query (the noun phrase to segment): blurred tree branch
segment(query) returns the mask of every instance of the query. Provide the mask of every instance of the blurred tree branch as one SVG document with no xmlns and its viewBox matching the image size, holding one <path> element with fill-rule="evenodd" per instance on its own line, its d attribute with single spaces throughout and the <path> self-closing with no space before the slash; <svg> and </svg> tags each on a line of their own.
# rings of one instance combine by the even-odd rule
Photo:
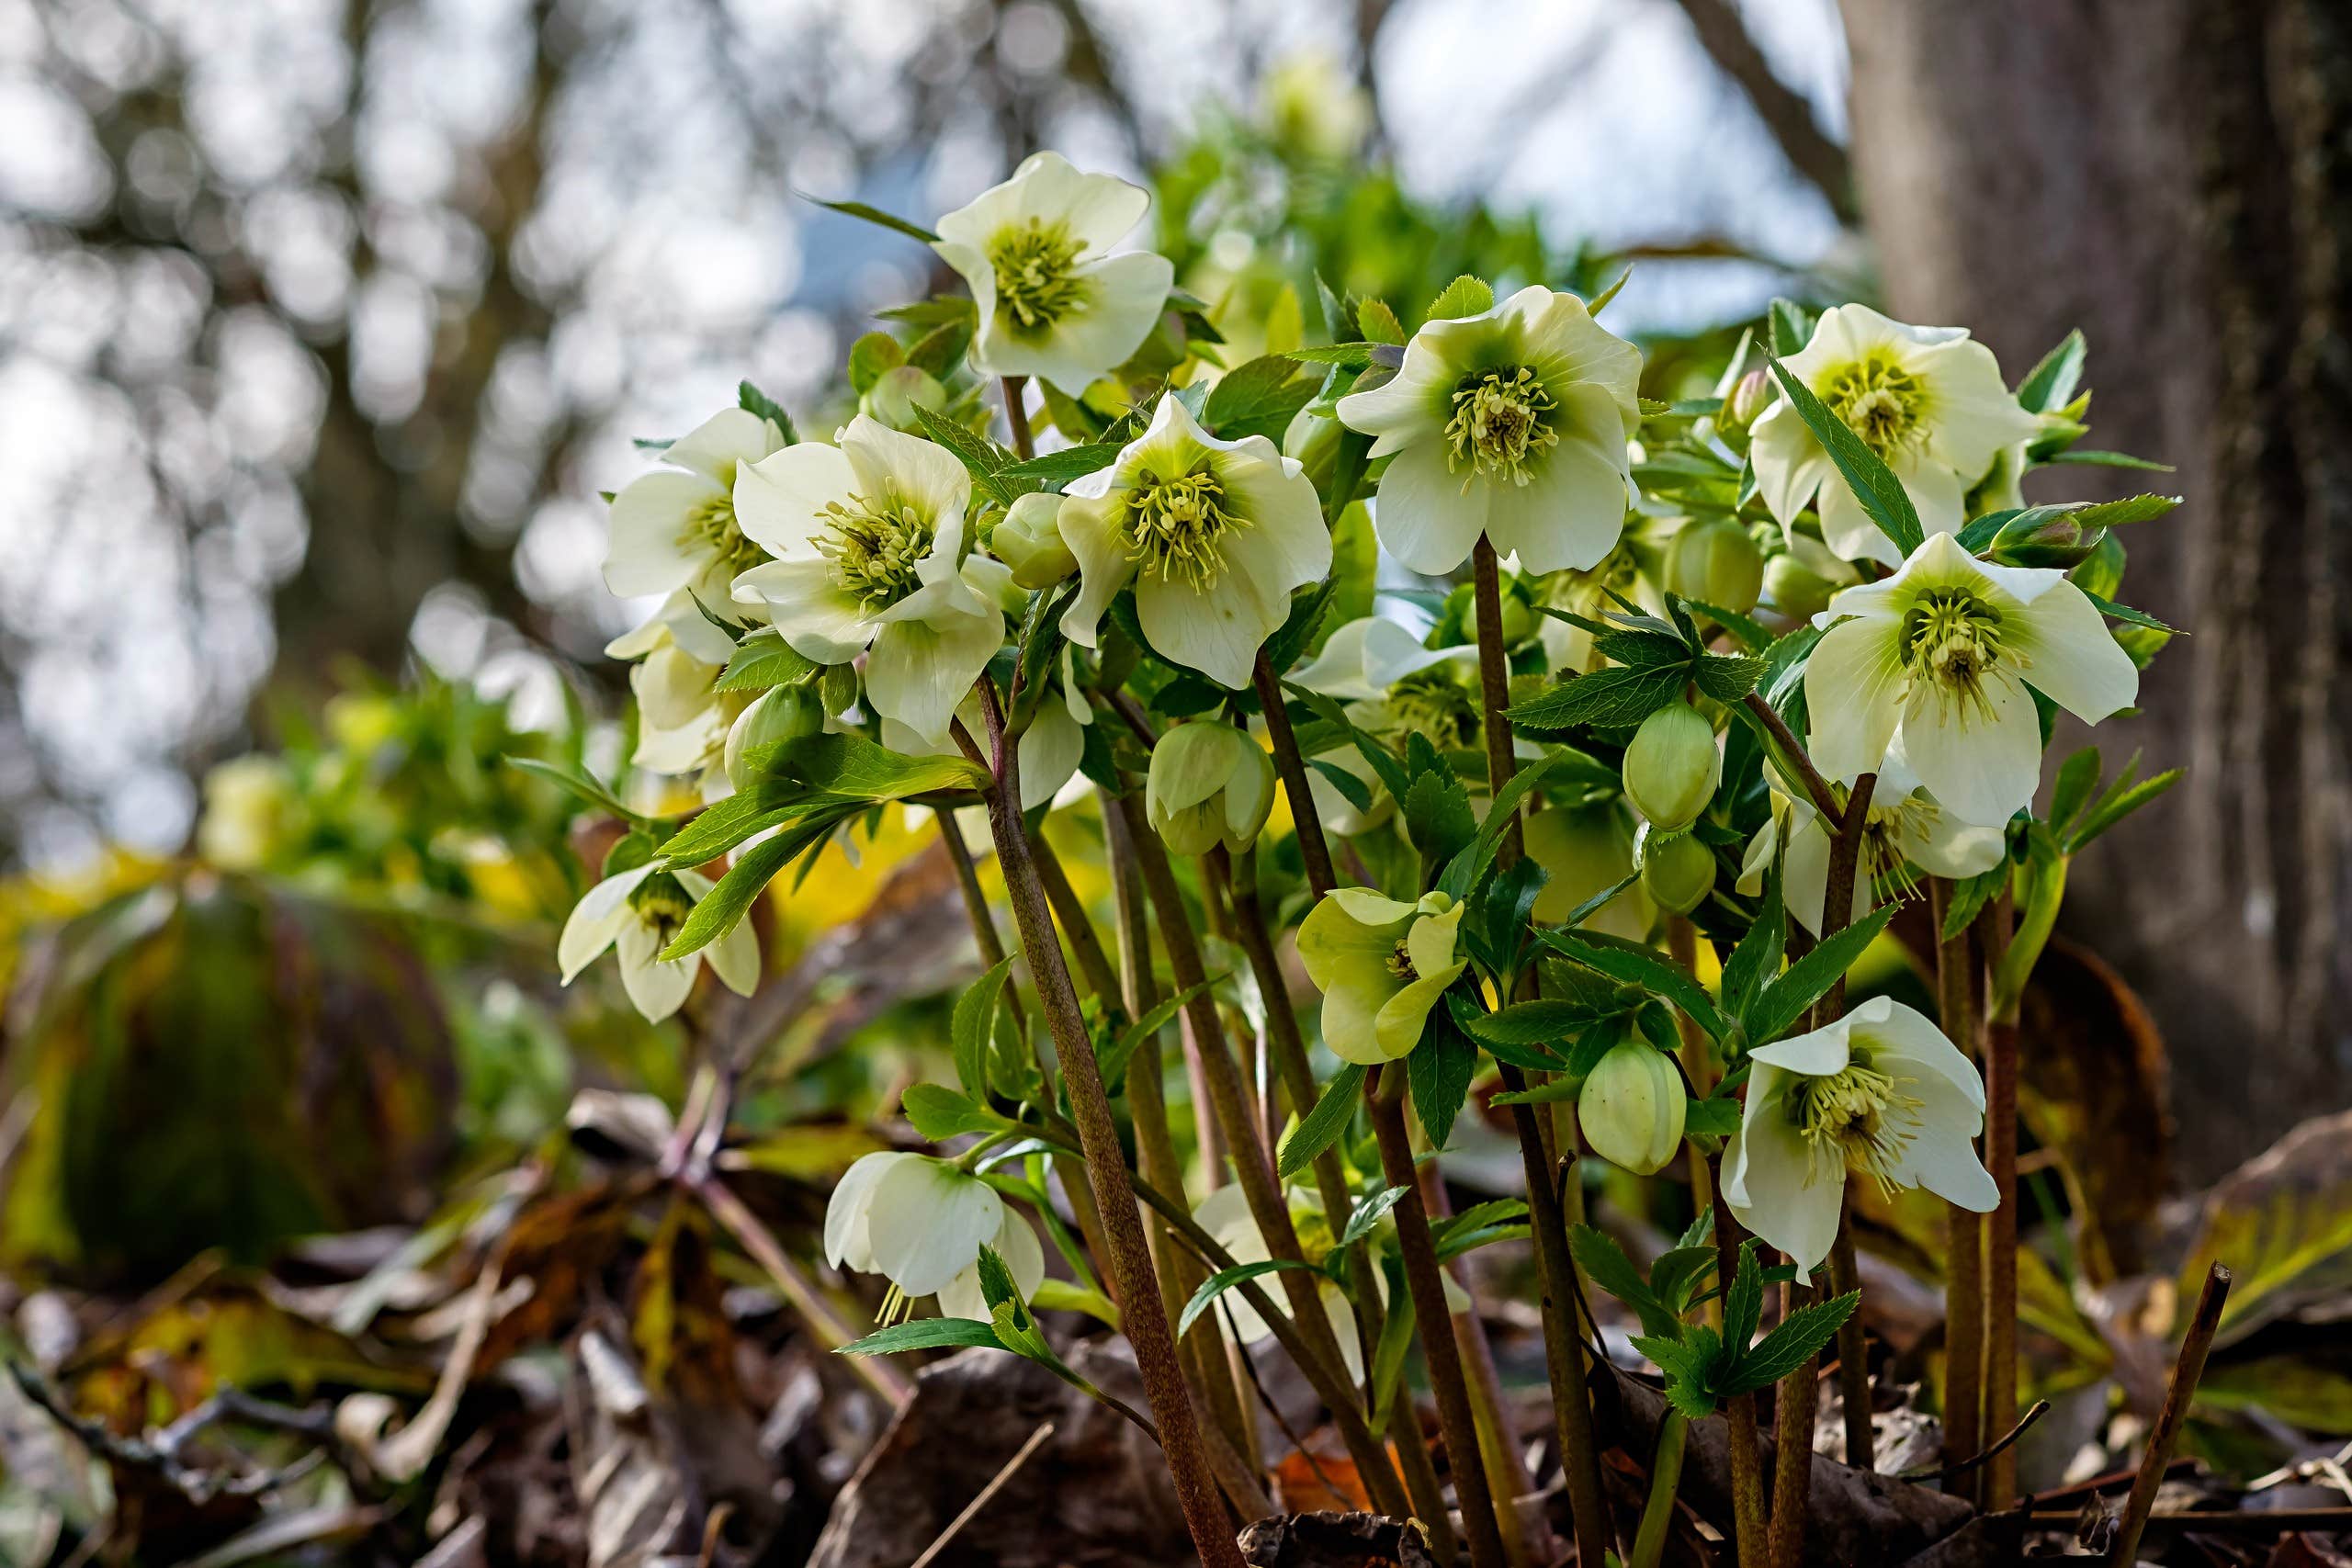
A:
<svg viewBox="0 0 2352 1568">
<path fill-rule="evenodd" d="M 1805 96 L 1781 81 L 1748 32 L 1733 0 L 1677 0 L 1702 48 L 1722 72 L 1741 88 L 1795 171 L 1822 194 L 1841 223 L 1850 226 L 1860 220 L 1847 151 L 1821 130 Z"/>
</svg>

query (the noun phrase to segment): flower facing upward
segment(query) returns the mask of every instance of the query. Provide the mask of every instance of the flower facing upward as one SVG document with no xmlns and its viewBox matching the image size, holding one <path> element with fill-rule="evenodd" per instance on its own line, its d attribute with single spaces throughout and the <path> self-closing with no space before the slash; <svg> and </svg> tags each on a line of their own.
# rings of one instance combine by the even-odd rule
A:
<svg viewBox="0 0 2352 1568">
<path fill-rule="evenodd" d="M 609 542 L 603 572 L 609 591 L 620 595 L 670 594 L 689 589 L 707 605 L 723 606 L 731 579 L 763 558 L 758 546 L 746 538 L 737 522 L 732 495 L 739 468 L 763 459 L 784 446 L 783 434 L 774 423 L 740 408 L 722 411 L 661 453 L 668 465 L 634 479 L 616 495 L 610 508 Z"/>
<path fill-rule="evenodd" d="M 1012 176 L 938 221 L 935 251 L 967 281 L 977 307 L 978 326 L 969 352 L 974 369 L 989 377 L 1037 376 L 1071 396 L 1131 356 L 1156 325 L 1172 282 L 1172 264 L 1151 252 L 1108 253 L 1142 220 L 1150 206 L 1148 191 L 1111 175 L 1081 174 L 1057 152 L 1041 152 L 1023 160 Z"/>
<path fill-rule="evenodd" d="M 1825 775 L 1846 779 L 1880 770 L 1897 734 L 1919 784 L 1962 821 L 1998 827 L 2030 802 L 2039 779 L 2042 735 L 2029 685 L 2088 724 L 2097 722 L 2136 700 L 2138 671 L 2108 631 L 2098 607 L 2058 570 L 2007 567 L 1975 560 L 1951 534 L 1930 534 L 1894 576 L 1842 592 L 1815 621 L 1827 629 L 1810 658 L 1805 675 L 1811 754 Z"/>
<path fill-rule="evenodd" d="M 1414 904 L 1392 900 L 1366 889 L 1343 887 L 1329 894 L 1306 915 L 1298 933 L 1297 947 L 1304 967 L 1323 995 L 1321 1017 L 1325 1043 L 1343 1060 L 1370 1066 L 1402 1058 L 1419 1043 L 1429 1011 L 1467 964 L 1455 952 L 1463 907 L 1442 892 L 1430 892 Z"/>
<path fill-rule="evenodd" d="M 1627 443 L 1638 424 L 1639 351 L 1596 324 L 1577 297 L 1532 285 L 1479 316 L 1428 321 L 1414 334 L 1396 376 L 1381 386 L 1340 398 L 1336 409 L 1343 423 L 1374 436 L 1372 457 L 1392 457 L 1377 490 L 1374 521 L 1381 543 L 1408 568 L 1441 575 L 1460 567 L 1483 532 L 1500 554 L 1517 553 L 1522 570 L 1539 573 L 1595 567 L 1618 542 L 1629 500 Z"/>
<path fill-rule="evenodd" d="M 1097 647 L 1099 622 L 1121 589 L 1133 581 L 1141 628 L 1156 652 L 1235 690 L 1249 687 L 1260 646 L 1288 618 L 1292 590 L 1320 580 L 1331 565 L 1331 545 L 1316 492 L 1296 462 L 1283 457 L 1263 435 L 1226 442 L 1208 435 L 1175 394 L 1164 395 L 1146 433 L 1124 449 L 1113 466 L 1069 485 L 1057 518 L 1063 541 L 1078 562 L 1083 588 L 1062 618 L 1063 632 L 1084 647 Z"/>
<path fill-rule="evenodd" d="M 679 960 L 662 960 L 659 955 L 676 936 L 693 907 L 710 892 L 713 883 L 697 873 L 653 862 L 601 880 L 582 897 L 565 924 L 559 942 L 559 962 L 565 985 L 609 948 L 618 947 L 624 989 L 647 1021 L 658 1022 L 678 1011 L 705 961 L 729 989 L 748 997 L 757 987 L 761 954 L 752 922 L 744 920 L 706 947 Z"/>
<path fill-rule="evenodd" d="M 1827 1255 L 1840 1222 L 1848 1171 L 1869 1177 L 1887 1191 L 1920 1186 L 1965 1209 L 1989 1213 L 1998 1202 L 1997 1190 L 1971 1146 L 1984 1122 L 1983 1084 L 1973 1066 L 1926 1017 L 1889 998 L 1873 998 L 1824 1029 L 1756 1048 L 1741 1127 L 1726 1147 L 1722 1165 L 1725 1201 L 1743 1224 L 1809 1271 Z"/>
<path fill-rule="evenodd" d="M 1993 353 L 1961 329 L 1908 327 L 1863 306 L 1849 304 L 1825 310 L 1806 347 L 1782 363 L 1893 469 L 1929 533 L 1957 530 L 1962 523 L 1964 492 L 1992 467 L 1999 451 L 2035 434 L 2039 423 L 2007 391 Z M 1783 400 L 1763 414 L 1753 426 L 1751 458 L 1760 494 L 1785 530 L 1809 502 L 1817 504 L 1825 541 L 1841 558 L 1897 564 L 1895 547 L 1871 520 L 1794 408 Z"/>
<path fill-rule="evenodd" d="M 739 603 L 764 604 L 784 641 L 805 657 L 827 664 L 847 663 L 866 650 L 865 692 L 874 710 L 934 744 L 944 742 L 955 710 L 1004 638 L 1001 601 L 1008 576 L 1003 564 L 966 552 L 968 472 L 946 449 L 860 416 L 841 432 L 839 446 L 802 442 L 740 470 L 734 495 L 745 534 L 778 558 L 744 572 L 734 581 L 733 596 Z"/>
<path fill-rule="evenodd" d="M 991 1316 L 978 1276 L 979 1250 L 989 1246 L 1004 1260 L 1024 1302 L 1037 1289 L 1045 1275 L 1043 1250 L 1031 1225 L 986 1182 L 946 1161 L 910 1152 L 884 1151 L 861 1156 L 843 1175 L 828 1205 L 824 1232 L 826 1257 L 833 1267 L 885 1274 L 893 1285 L 882 1316 L 893 1318 L 918 1298 L 936 1294 L 943 1315 L 987 1320 Z"/>
</svg>

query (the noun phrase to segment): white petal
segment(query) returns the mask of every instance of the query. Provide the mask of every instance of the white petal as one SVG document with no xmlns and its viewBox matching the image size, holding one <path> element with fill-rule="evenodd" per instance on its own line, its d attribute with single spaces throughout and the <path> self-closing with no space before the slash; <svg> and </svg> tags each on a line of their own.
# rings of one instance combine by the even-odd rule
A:
<svg viewBox="0 0 2352 1568">
<path fill-rule="evenodd" d="M 1998 1206 L 1998 1188 L 1977 1156 L 1972 1141 L 1983 1124 L 1981 1111 L 1970 1105 L 1960 1089 L 1939 1078 L 1905 1086 L 1905 1091 L 1923 1102 L 1917 1110 L 1923 1124 L 1905 1147 L 1889 1176 L 1898 1183 L 1921 1186 L 1962 1208 L 1987 1213 Z"/>
<path fill-rule="evenodd" d="M 1999 828 L 2030 804 L 2040 780 L 2041 740 L 2038 711 L 2021 685 L 1996 678 L 1980 683 L 1984 708 L 1963 710 L 1930 687 L 1917 692 L 1905 713 L 1901 728 L 1905 753 L 1925 784 L 1943 807 L 1964 822 Z"/>
<path fill-rule="evenodd" d="M 667 962 L 658 958 L 660 938 L 653 927 L 633 920 L 620 931 L 616 941 L 625 991 L 648 1022 L 661 1022 L 676 1012 L 690 993 L 700 964 L 696 957 Z"/>
<path fill-rule="evenodd" d="M 1367 646 L 1381 627 L 1390 627 L 1418 652 L 1420 646 L 1402 626 L 1376 615 L 1364 615 L 1345 622 L 1329 633 L 1319 650 L 1305 662 L 1295 666 L 1285 678 L 1306 689 L 1343 701 L 1367 700 L 1379 696 L 1381 688 L 1368 677 Z"/>
<path fill-rule="evenodd" d="M 1002 617 L 991 614 L 956 617 L 941 626 L 920 622 L 897 623 L 884 628 L 876 638 L 865 665 L 865 693 L 876 713 L 898 720 L 934 744 L 947 739 L 954 713 L 1003 641 Z"/>
<path fill-rule="evenodd" d="M 571 914 L 560 936 L 558 958 L 562 982 L 568 985 L 579 972 L 611 946 L 624 926 L 635 919 L 628 897 L 656 868 L 651 863 L 599 882 L 585 894 Z"/>
<path fill-rule="evenodd" d="M 1827 1077 L 1845 1069 L 1850 1059 L 1849 1035 L 1854 1026 L 1854 1015 L 1848 1015 L 1822 1028 L 1754 1048 L 1750 1053 L 1752 1059 L 1807 1077 Z"/>
<path fill-rule="evenodd" d="M 1810 656 L 1804 678 L 1810 750 L 1815 764 L 1829 777 L 1849 778 L 1877 770 L 1903 716 L 1904 673 L 1900 660 L 1900 621 L 1865 617 L 1847 620 L 1829 628 Z"/>
<path fill-rule="evenodd" d="M 1843 476 L 1833 469 L 1822 481 L 1815 502 L 1825 543 L 1839 558 L 1851 561 L 1872 560 L 1894 568 L 1904 559 L 1892 539 L 1878 526 Z"/>
<path fill-rule="evenodd" d="M 1842 1166 L 1834 1177 L 1812 1181 L 1809 1155 L 1796 1128 L 1778 1118 L 1763 1122 L 1747 1122 L 1733 1141 L 1743 1166 L 1745 1202 L 1726 1189 L 1726 1202 L 1743 1224 L 1764 1241 L 1786 1253 L 1808 1273 L 1828 1256 L 1843 1213 L 1844 1185 Z"/>
<path fill-rule="evenodd" d="M 756 462 L 780 447 L 781 434 L 766 419 L 740 408 L 722 410 L 662 453 L 665 460 L 706 476 L 724 490 L 731 488 L 740 465 Z"/>
<path fill-rule="evenodd" d="M 2026 660 L 2025 680 L 2084 722 L 2096 723 L 2137 701 L 2139 671 L 2109 632 L 2101 613 L 2074 583 L 2060 581 L 2014 616 L 2009 637 Z"/>
<path fill-rule="evenodd" d="M 1437 441 L 1421 441 L 1404 449 L 1392 459 L 1378 486 L 1373 513 L 1375 532 L 1381 544 L 1404 565 L 1425 575 L 1443 575 L 1460 568 L 1487 527 L 1489 487 L 1474 480 L 1464 487 L 1464 475 L 1448 468 L 1446 448 Z"/>
<path fill-rule="evenodd" d="M 1333 890 L 1326 897 L 1351 920 L 1362 926 L 1385 927 L 1410 919 L 1419 912 L 1417 904 L 1390 899 L 1369 889 L 1346 887 Z M 1376 945 L 1385 948 L 1393 945 L 1393 937 L 1385 934 L 1377 937 Z"/>
<path fill-rule="evenodd" d="M 944 533 L 949 519 L 961 519 L 970 492 L 970 474 L 958 458 L 937 443 L 899 431 L 861 413 L 841 434 L 841 448 L 856 476 L 858 492 L 872 498 L 890 486 L 923 517 Z"/>
<path fill-rule="evenodd" d="M 1563 570 L 1589 570 L 1613 551 L 1623 532 L 1628 502 L 1623 440 L 1605 445 L 1570 433 L 1536 465 L 1528 485 L 1490 484 L 1486 530 L 1498 551 L 1518 554 L 1522 570 L 1542 573 Z M 1607 389 L 1594 386 L 1569 388 L 1566 406 L 1581 416 L 1595 403 L 1613 420 L 1613 408 Z"/>
<path fill-rule="evenodd" d="M 608 550 L 603 569 L 607 587 L 615 594 L 628 597 L 669 592 L 684 585 L 701 567 L 700 556 L 688 553 L 680 543 L 687 517 L 695 510 L 726 497 L 726 491 L 702 475 L 660 468 L 637 478 L 615 496 L 610 511 Z"/>
<path fill-rule="evenodd" d="M 866 1221 L 872 1188 L 893 1166 L 923 1156 L 904 1151 L 884 1150 L 864 1156 L 853 1163 L 837 1184 L 828 1206 L 824 1230 L 825 1253 L 830 1266 L 866 1272 L 878 1271 L 871 1254 Z"/>
<path fill-rule="evenodd" d="M 1759 416 L 1751 429 L 1750 461 L 1757 478 L 1758 491 L 1775 519 L 1787 528 L 1814 500 L 1825 482 L 1841 484 L 1827 454 L 1791 404 L 1779 400 Z"/>
<path fill-rule="evenodd" d="M 2005 826 L 1970 824 L 1932 803 L 1932 796 L 1922 794 L 1919 801 L 1930 804 L 1923 824 L 1916 813 L 1906 812 L 1897 818 L 1894 847 L 1921 870 L 1951 880 L 1962 880 L 1988 872 L 2002 862 L 2007 850 Z"/>
<path fill-rule="evenodd" d="M 739 603 L 764 603 L 774 624 L 786 644 L 804 657 L 826 664 L 847 663 L 865 649 L 877 629 L 865 615 L 860 603 L 834 584 L 830 563 L 818 558 L 775 561 L 750 569 L 734 580 L 732 597 Z"/>
<path fill-rule="evenodd" d="M 1019 742 L 1018 752 L 1023 811 L 1033 811 L 1051 800 L 1077 771 L 1084 753 L 1085 731 L 1064 706 L 1049 702 L 1043 704 Z"/>
<path fill-rule="evenodd" d="M 1082 647 L 1098 648 L 1100 620 L 1132 575 L 1134 568 L 1111 535 L 1108 520 L 1118 502 L 1100 494 L 1085 495 L 1070 491 L 1057 519 L 1065 543 L 1078 562 L 1081 579 L 1080 592 L 1065 612 L 1060 624 L 1063 633 Z M 1107 473 L 1099 477 L 1107 485 Z"/>
<path fill-rule="evenodd" d="M 857 477 L 847 455 L 838 447 L 808 441 L 784 448 L 758 462 L 739 467 L 733 491 L 738 525 L 746 536 L 779 558 L 812 555 L 808 540 L 822 526 L 826 506 L 847 500 L 857 491 Z"/>
<path fill-rule="evenodd" d="M 1930 1018 L 1885 996 L 1870 998 L 1853 1010 L 1851 1038 L 1869 1049 L 1877 1062 L 1901 1064 L 1900 1067 L 1885 1068 L 1899 1077 L 1931 1077 L 1954 1089 L 1965 1104 L 1981 1113 L 1986 1104 L 1982 1080 L 1975 1066 Z M 1973 1136 L 1977 1128 L 1972 1125 L 1965 1135 Z"/>
<path fill-rule="evenodd" d="M 1002 1216 L 1002 1201 L 990 1187 L 939 1161 L 927 1158 L 893 1167 L 874 1184 L 868 1204 L 867 1230 L 873 1256 L 879 1269 L 910 1296 L 932 1295 L 976 1261 L 979 1247 L 995 1236 Z"/>
<path fill-rule="evenodd" d="M 2002 448 L 2028 440 L 2039 432 L 2039 421 L 2020 406 L 2004 383 L 1996 356 L 1985 344 L 1963 338 L 1919 349 L 1906 355 L 1907 366 L 1925 382 L 1928 401 L 1925 413 L 1932 455 L 1971 483 L 1983 475 Z"/>
<path fill-rule="evenodd" d="M 1802 824 L 1792 819 L 1784 864 L 1784 907 L 1807 931 L 1818 934 L 1826 901 L 1831 843 L 1828 832 L 1816 813 L 1808 811 Z M 1867 896 L 1858 878 L 1854 896 L 1859 900 Z"/>
<path fill-rule="evenodd" d="M 1203 591 L 1185 581 L 1147 575 L 1136 582 L 1136 603 L 1139 624 L 1152 649 L 1167 660 L 1196 671 L 1233 691 L 1250 688 L 1260 646 L 1288 617 L 1288 587 L 1240 569 L 1227 570 L 1212 588 Z M 1238 555 L 1245 547 L 1228 541 L 1228 555 Z"/>
<path fill-rule="evenodd" d="M 1332 556 L 1330 532 L 1323 520 L 1318 494 L 1298 463 L 1283 457 L 1262 436 L 1249 436 L 1211 462 L 1248 525 L 1224 540 L 1227 570 L 1263 574 L 1285 597 L 1295 588 L 1319 581 L 1329 571 Z"/>
</svg>

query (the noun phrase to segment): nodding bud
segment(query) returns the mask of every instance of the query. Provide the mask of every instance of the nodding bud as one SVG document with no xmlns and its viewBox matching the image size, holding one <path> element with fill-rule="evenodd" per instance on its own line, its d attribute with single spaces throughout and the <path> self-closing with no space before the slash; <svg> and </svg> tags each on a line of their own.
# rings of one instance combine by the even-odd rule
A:
<svg viewBox="0 0 2352 1568">
<path fill-rule="evenodd" d="M 2071 569 L 2096 552 L 2108 536 L 2104 527 L 2083 528 L 2073 514 L 2038 506 L 2021 513 L 1998 529 L 1988 554 L 1997 562 L 2020 567 Z"/>
<path fill-rule="evenodd" d="M 1271 758 L 1247 733 L 1226 724 L 1204 721 L 1183 724 L 1164 733 L 1153 748 L 1147 781 L 1147 816 L 1172 853 L 1200 855 L 1221 844 L 1233 853 L 1250 848 L 1270 815 L 1277 779 Z"/>
<path fill-rule="evenodd" d="M 1629 1038 L 1611 1048 L 1586 1078 L 1578 1094 L 1578 1124 L 1596 1152 L 1615 1165 L 1639 1175 L 1654 1175 L 1674 1160 L 1683 1140 L 1688 1099 L 1681 1077 L 1670 1061 L 1644 1040 Z"/>
<path fill-rule="evenodd" d="M 1835 585 L 1804 566 L 1792 553 L 1773 556 L 1765 565 L 1762 581 L 1773 605 L 1792 620 L 1808 621 L 1826 607 Z"/>
<path fill-rule="evenodd" d="M 1645 824 L 1637 837 L 1636 851 L 1643 888 L 1658 906 L 1676 915 L 1686 915 L 1706 898 L 1713 886 L 1718 871 L 1713 850 L 1691 831 L 1664 832 L 1654 824 Z"/>
<path fill-rule="evenodd" d="M 729 728 L 723 749 L 723 766 L 730 783 L 739 792 L 752 789 L 758 781 L 747 761 L 749 754 L 762 746 L 808 739 L 821 731 L 824 716 L 813 692 L 802 686 L 779 686 L 768 690 L 743 710 Z"/>
<path fill-rule="evenodd" d="M 1062 497 L 1042 492 L 1030 492 L 1018 496 L 989 537 L 989 550 L 1010 568 L 1014 583 L 1030 591 L 1044 590 L 1068 578 L 1077 568 L 1077 560 L 1063 540 L 1057 523 Z"/>
<path fill-rule="evenodd" d="M 1765 568 L 1763 555 L 1747 530 L 1726 517 L 1688 523 L 1676 533 L 1668 547 L 1665 586 L 1680 596 L 1745 615 L 1758 602 Z"/>
<path fill-rule="evenodd" d="M 1654 712 L 1642 723 L 1625 754 L 1623 772 L 1625 793 L 1644 817 L 1662 831 L 1678 831 L 1689 826 L 1706 807 L 1720 782 L 1721 758 L 1710 721 L 1687 703 L 1677 701 Z"/>
<path fill-rule="evenodd" d="M 1313 400 L 1300 409 L 1286 427 L 1282 443 L 1283 456 L 1299 463 L 1319 492 L 1327 491 L 1333 473 L 1342 429 L 1330 404 Z"/>
<path fill-rule="evenodd" d="M 919 407 L 936 412 L 944 412 L 946 401 L 945 389 L 935 378 L 913 365 L 899 365 L 883 373 L 859 399 L 859 412 L 891 428 L 920 434 L 920 424 L 914 410 Z"/>
<path fill-rule="evenodd" d="M 1774 386 L 1768 370 L 1758 368 L 1750 370 L 1740 378 L 1726 400 L 1722 413 L 1722 423 L 1744 430 L 1753 423 L 1768 405 Z"/>
</svg>

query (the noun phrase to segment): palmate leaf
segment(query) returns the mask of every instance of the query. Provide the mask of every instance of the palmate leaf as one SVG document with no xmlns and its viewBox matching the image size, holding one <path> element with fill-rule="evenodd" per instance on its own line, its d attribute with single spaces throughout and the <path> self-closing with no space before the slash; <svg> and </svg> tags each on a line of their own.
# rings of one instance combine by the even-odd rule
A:
<svg viewBox="0 0 2352 1568">
<path fill-rule="evenodd" d="M 1756 1392 L 1770 1386 L 1815 1359 L 1859 1305 L 1859 1291 L 1798 1308 L 1781 1322 L 1765 1338 L 1740 1357 L 1720 1391 L 1727 1395 Z"/>
<path fill-rule="evenodd" d="M 1634 984 L 1672 1003 L 1715 1040 L 1721 1041 L 1732 1027 L 1702 987 L 1684 968 L 1651 949 L 1613 941 L 1592 931 L 1548 930 L 1540 933 L 1542 940 L 1570 961 L 1616 979 Z"/>
</svg>

